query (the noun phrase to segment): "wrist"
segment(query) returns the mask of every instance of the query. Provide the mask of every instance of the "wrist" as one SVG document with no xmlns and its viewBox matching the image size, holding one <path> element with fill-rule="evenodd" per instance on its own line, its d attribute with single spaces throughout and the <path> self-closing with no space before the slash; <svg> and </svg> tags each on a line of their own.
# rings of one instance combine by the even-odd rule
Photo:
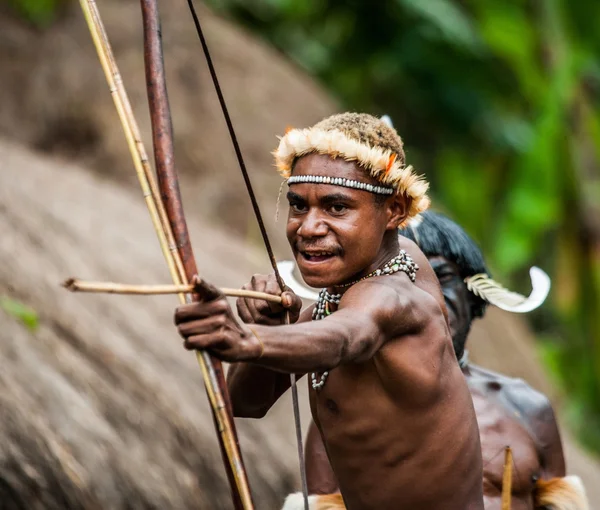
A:
<svg viewBox="0 0 600 510">
<path fill-rule="evenodd" d="M 247 326 L 251 334 L 251 338 L 252 348 L 251 350 L 253 355 L 251 359 L 258 360 L 262 358 L 264 354 L 264 344 L 254 327 Z"/>
</svg>

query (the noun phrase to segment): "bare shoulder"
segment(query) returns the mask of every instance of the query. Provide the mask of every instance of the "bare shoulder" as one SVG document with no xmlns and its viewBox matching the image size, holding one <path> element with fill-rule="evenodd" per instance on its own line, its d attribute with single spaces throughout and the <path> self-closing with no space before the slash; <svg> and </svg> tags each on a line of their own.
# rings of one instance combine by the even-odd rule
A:
<svg viewBox="0 0 600 510">
<path fill-rule="evenodd" d="M 545 443 L 544 432 L 556 424 L 556 417 L 549 398 L 539 391 L 533 388 L 522 379 L 509 377 L 492 371 L 476 365 L 470 365 L 470 370 L 469 385 L 485 386 L 486 393 L 491 392 L 496 393 L 501 401 L 510 407 L 528 427 L 541 443 Z"/>
<path fill-rule="evenodd" d="M 406 251 L 419 266 L 418 276 L 422 279 L 429 282 L 430 281 L 436 282 L 438 281 L 434 272 L 425 254 L 421 250 L 416 243 L 409 239 L 399 235 L 398 239 L 400 248 Z"/>
<path fill-rule="evenodd" d="M 525 414 L 529 416 L 533 416 L 544 413 L 551 405 L 549 399 L 542 393 L 531 387 L 528 383 L 521 379 L 511 377 L 489 370 L 477 365 L 471 364 L 469 368 L 472 382 L 487 384 L 488 389 L 498 391 L 508 401 Z"/>
<path fill-rule="evenodd" d="M 360 312 L 362 316 L 371 315 L 382 328 L 387 329 L 388 337 L 413 333 L 423 328 L 434 319 L 436 322 L 443 318 L 443 312 L 437 299 L 430 293 L 411 281 L 406 274 L 400 272 L 395 274 L 387 276 L 374 277 L 354 285 L 343 296 L 339 307 Z"/>
<path fill-rule="evenodd" d="M 399 236 L 399 242 L 400 248 L 405 250 L 419 266 L 417 273 L 417 277 L 415 285 L 433 297 L 445 315 L 446 314 L 445 303 L 441 288 L 437 277 L 426 256 L 414 242 L 402 236 Z"/>
</svg>

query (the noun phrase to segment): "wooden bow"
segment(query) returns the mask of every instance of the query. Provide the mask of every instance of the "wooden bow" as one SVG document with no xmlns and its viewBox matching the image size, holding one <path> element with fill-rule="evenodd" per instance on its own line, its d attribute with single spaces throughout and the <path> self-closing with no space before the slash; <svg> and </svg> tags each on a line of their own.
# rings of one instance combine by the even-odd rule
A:
<svg viewBox="0 0 600 510">
<path fill-rule="evenodd" d="M 158 6 L 156 0 L 141 0 L 144 30 L 144 53 L 147 87 L 151 118 L 156 171 L 161 197 L 183 267 L 179 268 L 178 281 L 173 274 L 174 283 L 189 284 L 198 273 L 180 195 L 179 184 L 174 162 L 172 123 L 165 78 Z M 253 505 L 246 472 L 243 463 L 233 417 L 233 412 L 221 361 L 204 351 L 195 353 L 203 373 L 205 385 L 211 405 L 235 508 L 252 509 Z M 186 302 L 197 301 L 200 297 L 195 294 L 187 294 Z"/>
<path fill-rule="evenodd" d="M 151 113 L 155 159 L 159 185 L 154 179 L 135 119 L 99 13 L 94 0 L 79 0 L 91 34 L 125 133 L 145 200 L 173 281 L 175 285 L 188 285 L 197 272 L 181 201 L 177 176 L 174 166 L 171 120 L 164 75 L 158 11 L 156 0 L 141 0 L 144 23 L 145 59 L 148 91 Z M 206 352 L 197 352 L 197 359 L 201 368 L 215 423 L 236 510 L 249 510 L 254 508 L 233 419 L 231 405 L 221 363 Z M 180 293 L 181 303 L 190 302 L 199 296 Z"/>
</svg>

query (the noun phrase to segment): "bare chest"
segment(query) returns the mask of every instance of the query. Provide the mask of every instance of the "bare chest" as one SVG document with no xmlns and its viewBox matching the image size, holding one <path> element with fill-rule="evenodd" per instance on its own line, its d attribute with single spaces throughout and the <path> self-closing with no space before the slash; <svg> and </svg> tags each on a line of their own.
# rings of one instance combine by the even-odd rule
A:
<svg viewBox="0 0 600 510">
<path fill-rule="evenodd" d="M 484 482 L 484 494 L 488 497 L 499 497 L 501 493 L 506 447 L 510 446 L 513 454 L 512 477 L 512 489 L 513 497 L 521 499 L 529 503 L 522 508 L 529 508 L 536 477 L 539 476 L 540 468 L 539 458 L 535 443 L 529 432 L 520 419 L 517 411 L 506 407 L 489 396 L 471 389 L 472 396 L 479 428 L 482 453 Z"/>
</svg>

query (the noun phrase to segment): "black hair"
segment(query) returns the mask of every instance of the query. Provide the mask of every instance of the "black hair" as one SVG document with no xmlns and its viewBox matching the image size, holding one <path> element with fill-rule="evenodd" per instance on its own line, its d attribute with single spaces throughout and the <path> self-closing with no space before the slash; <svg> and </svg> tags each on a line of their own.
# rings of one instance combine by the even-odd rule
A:
<svg viewBox="0 0 600 510">
<path fill-rule="evenodd" d="M 446 216 L 442 214 L 430 211 L 426 211 L 420 214 L 420 223 L 410 224 L 399 230 L 400 234 L 415 242 L 427 257 L 442 256 L 457 265 L 463 279 L 479 273 L 485 273 L 491 276 L 485 264 L 483 256 L 479 247 L 461 227 Z M 471 293 L 471 308 L 473 317 L 482 317 L 486 311 L 487 302 Z"/>
</svg>

